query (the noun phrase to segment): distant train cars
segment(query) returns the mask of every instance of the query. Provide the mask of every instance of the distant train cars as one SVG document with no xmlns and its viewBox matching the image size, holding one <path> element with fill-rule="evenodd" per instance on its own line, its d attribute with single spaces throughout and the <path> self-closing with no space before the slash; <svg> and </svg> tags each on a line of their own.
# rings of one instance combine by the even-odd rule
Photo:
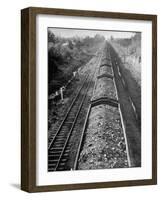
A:
<svg viewBox="0 0 161 200">
<path fill-rule="evenodd" d="M 103 97 L 108 97 L 106 98 L 117 100 L 117 95 L 116 88 L 115 88 L 113 79 L 106 77 L 101 77 L 103 78 L 99 78 L 97 81 L 96 88 L 95 86 L 95 91 L 93 99 L 97 99 Z"/>
<path fill-rule="evenodd" d="M 92 101 L 95 100 L 102 98 L 112 99 L 112 100 L 116 101 L 118 100 L 116 87 L 115 84 L 114 79 L 114 75 L 111 60 L 109 51 L 108 46 L 108 44 L 107 43 L 104 47 L 104 48 L 101 61 L 100 64 L 99 71 L 97 77 L 97 78 L 94 95 L 93 96 Z"/>
<path fill-rule="evenodd" d="M 106 76 L 110 75 L 113 76 L 113 72 L 112 68 L 107 66 L 108 65 L 103 65 L 105 66 L 100 67 L 99 71 L 99 75 L 97 76 L 108 75 Z"/>
<path fill-rule="evenodd" d="M 103 52 L 101 61 L 100 66 L 101 67 L 105 65 L 105 66 L 112 67 L 111 57 L 109 52 L 109 48 L 107 44 L 106 44 L 104 48 L 104 52 Z"/>
<path fill-rule="evenodd" d="M 105 58 L 101 60 L 101 62 L 100 67 L 101 67 L 105 65 L 109 67 L 112 67 L 111 59 L 110 59 Z"/>
</svg>

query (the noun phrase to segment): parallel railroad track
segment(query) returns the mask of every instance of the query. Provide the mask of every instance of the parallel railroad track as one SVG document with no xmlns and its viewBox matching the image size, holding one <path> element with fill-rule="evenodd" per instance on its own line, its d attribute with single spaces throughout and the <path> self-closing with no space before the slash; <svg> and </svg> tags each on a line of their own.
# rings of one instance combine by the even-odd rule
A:
<svg viewBox="0 0 161 200">
<path fill-rule="evenodd" d="M 92 79 L 94 74 L 95 74 L 96 70 L 95 71 L 95 72 L 91 74 L 88 74 L 84 80 L 83 83 L 72 102 L 63 120 L 55 133 L 53 133 L 49 140 L 48 151 L 48 171 L 56 171 L 71 170 L 66 165 L 70 151 L 71 147 L 70 140 L 71 135 L 73 134 L 77 126 L 77 121 L 82 110 L 85 105 L 86 107 L 89 103 L 87 97 L 86 99 L 88 92 L 89 88 L 91 88 L 93 83 Z M 97 60 L 100 61 L 100 59 Z"/>
<path fill-rule="evenodd" d="M 73 108 L 74 105 L 79 97 L 80 94 L 83 89 L 83 87 L 85 84 L 87 80 L 88 76 L 87 74 L 86 77 L 83 79 L 82 84 L 78 89 L 78 91 L 72 101 L 69 108 L 66 113 L 64 118 L 59 126 L 52 130 L 52 134 L 49 136 L 48 143 L 48 148 L 49 150 L 52 145 L 55 139 L 55 138 L 60 130 L 62 126 L 69 114 Z"/>
</svg>

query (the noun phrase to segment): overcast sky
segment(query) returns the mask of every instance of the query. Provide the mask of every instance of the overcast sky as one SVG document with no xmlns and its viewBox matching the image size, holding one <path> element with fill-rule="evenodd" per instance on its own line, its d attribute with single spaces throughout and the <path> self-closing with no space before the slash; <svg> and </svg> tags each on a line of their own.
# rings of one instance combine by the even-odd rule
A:
<svg viewBox="0 0 161 200">
<path fill-rule="evenodd" d="M 50 30 L 57 36 L 65 37 L 67 38 L 75 36 L 83 37 L 90 36 L 92 37 L 96 35 L 97 34 L 103 35 L 106 39 L 109 39 L 112 35 L 115 38 L 129 38 L 135 34 L 135 32 L 131 32 L 111 31 L 104 31 L 98 30 L 100 31 L 90 30 L 73 29 L 54 28 L 49 28 L 49 30 Z"/>
</svg>

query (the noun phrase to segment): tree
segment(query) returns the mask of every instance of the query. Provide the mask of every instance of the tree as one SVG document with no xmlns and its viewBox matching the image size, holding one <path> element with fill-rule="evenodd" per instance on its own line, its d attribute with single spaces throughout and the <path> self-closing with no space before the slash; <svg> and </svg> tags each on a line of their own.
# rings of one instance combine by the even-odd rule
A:
<svg viewBox="0 0 161 200">
<path fill-rule="evenodd" d="M 50 42 L 55 43 L 55 39 L 56 39 L 54 34 L 49 30 L 48 33 L 48 42 Z"/>
<path fill-rule="evenodd" d="M 73 49 L 73 44 L 71 40 L 69 40 L 68 43 L 69 48 L 72 49 Z"/>
<path fill-rule="evenodd" d="M 110 40 L 113 41 L 114 39 L 114 38 L 111 34 Z"/>
</svg>

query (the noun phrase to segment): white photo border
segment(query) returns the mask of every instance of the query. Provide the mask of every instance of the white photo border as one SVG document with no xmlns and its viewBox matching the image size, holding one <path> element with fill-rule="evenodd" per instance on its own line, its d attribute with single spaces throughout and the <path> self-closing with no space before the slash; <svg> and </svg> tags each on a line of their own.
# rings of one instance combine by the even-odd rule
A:
<svg viewBox="0 0 161 200">
<path fill-rule="evenodd" d="M 37 186 L 48 185 L 86 183 L 120 181 L 135 180 L 152 179 L 152 107 L 152 22 L 144 20 L 137 20 L 102 18 L 84 17 L 68 16 L 40 14 L 36 16 L 36 72 L 37 70 L 36 79 L 36 112 L 36 183 Z M 47 158 L 48 154 L 47 150 L 48 122 L 48 98 L 48 83 L 47 79 L 48 65 L 47 54 L 48 50 L 47 31 L 48 27 L 72 28 L 85 29 L 89 29 L 127 31 L 141 32 L 142 36 L 141 45 L 142 64 L 141 75 L 141 84 L 142 98 L 141 103 L 142 107 L 141 114 L 142 112 L 141 143 L 141 148 L 142 166 L 138 168 L 107 169 L 99 170 L 82 170 L 58 172 L 47 172 Z"/>
</svg>

